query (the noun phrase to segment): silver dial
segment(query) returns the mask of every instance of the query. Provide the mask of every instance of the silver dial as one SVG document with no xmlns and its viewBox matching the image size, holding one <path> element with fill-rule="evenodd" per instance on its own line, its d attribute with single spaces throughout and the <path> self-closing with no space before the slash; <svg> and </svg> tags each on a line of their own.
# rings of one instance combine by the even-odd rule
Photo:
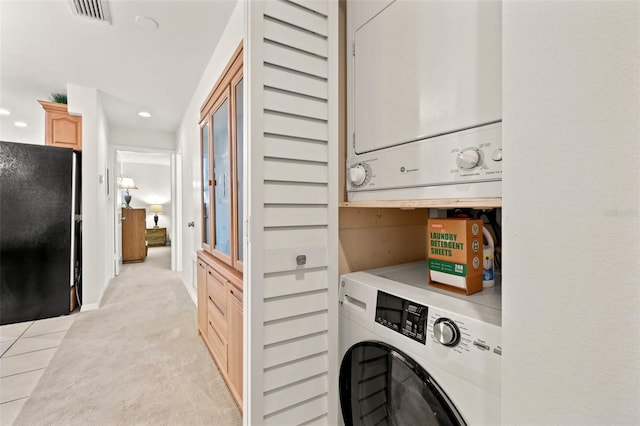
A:
<svg viewBox="0 0 640 426">
<path fill-rule="evenodd" d="M 447 318 L 440 318 L 436 320 L 433 327 L 434 337 L 437 341 L 443 345 L 448 346 L 456 346 L 460 339 L 460 333 L 458 328 L 456 324 L 451 320 Z"/>
<path fill-rule="evenodd" d="M 468 170 L 472 169 L 480 164 L 481 160 L 481 155 L 479 151 L 475 148 L 467 148 L 458 153 L 456 161 L 459 168 L 463 170 Z"/>
</svg>

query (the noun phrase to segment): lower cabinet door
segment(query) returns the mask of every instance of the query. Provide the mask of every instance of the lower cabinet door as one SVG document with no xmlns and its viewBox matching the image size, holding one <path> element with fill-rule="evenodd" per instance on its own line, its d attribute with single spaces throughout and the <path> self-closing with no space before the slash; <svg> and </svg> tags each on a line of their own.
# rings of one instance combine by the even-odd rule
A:
<svg viewBox="0 0 640 426">
<path fill-rule="evenodd" d="M 228 328 L 227 332 L 229 337 L 228 342 L 228 374 L 232 387 L 234 388 L 240 399 L 242 399 L 243 371 L 243 319 L 242 292 L 233 285 L 229 284 L 229 292 L 227 297 L 228 303 L 227 310 Z"/>
<path fill-rule="evenodd" d="M 206 337 L 208 332 L 207 329 L 207 281 L 206 265 L 202 259 L 198 258 L 197 261 L 197 287 L 198 309 L 198 330 L 202 335 Z"/>
</svg>

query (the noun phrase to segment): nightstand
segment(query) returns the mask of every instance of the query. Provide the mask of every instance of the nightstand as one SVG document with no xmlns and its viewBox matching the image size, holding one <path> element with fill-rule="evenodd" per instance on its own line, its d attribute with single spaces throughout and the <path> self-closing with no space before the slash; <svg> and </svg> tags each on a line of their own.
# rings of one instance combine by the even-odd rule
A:
<svg viewBox="0 0 640 426">
<path fill-rule="evenodd" d="M 146 238 L 149 247 L 158 246 L 166 246 L 166 228 L 146 228 Z"/>
</svg>

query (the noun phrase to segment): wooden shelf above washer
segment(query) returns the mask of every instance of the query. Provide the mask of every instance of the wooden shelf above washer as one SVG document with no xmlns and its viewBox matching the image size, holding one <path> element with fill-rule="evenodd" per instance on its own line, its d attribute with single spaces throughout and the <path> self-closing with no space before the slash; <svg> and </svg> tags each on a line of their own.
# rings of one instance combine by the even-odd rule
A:
<svg viewBox="0 0 640 426">
<path fill-rule="evenodd" d="M 405 209 L 428 208 L 497 208 L 502 207 L 502 198 L 470 198 L 468 199 L 438 199 L 416 200 L 386 201 L 365 201 L 343 202 L 339 203 L 339 207 L 368 208 L 396 208 Z"/>
</svg>

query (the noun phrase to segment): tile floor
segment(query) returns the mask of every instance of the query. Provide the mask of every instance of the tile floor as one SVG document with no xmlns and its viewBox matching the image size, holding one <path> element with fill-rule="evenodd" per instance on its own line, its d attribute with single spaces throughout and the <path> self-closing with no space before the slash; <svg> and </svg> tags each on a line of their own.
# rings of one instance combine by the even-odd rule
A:
<svg viewBox="0 0 640 426">
<path fill-rule="evenodd" d="M 76 317 L 76 313 L 65 316 L 0 326 L 0 425 L 9 426 L 14 422 L 24 404 L 36 385 Z"/>
</svg>

